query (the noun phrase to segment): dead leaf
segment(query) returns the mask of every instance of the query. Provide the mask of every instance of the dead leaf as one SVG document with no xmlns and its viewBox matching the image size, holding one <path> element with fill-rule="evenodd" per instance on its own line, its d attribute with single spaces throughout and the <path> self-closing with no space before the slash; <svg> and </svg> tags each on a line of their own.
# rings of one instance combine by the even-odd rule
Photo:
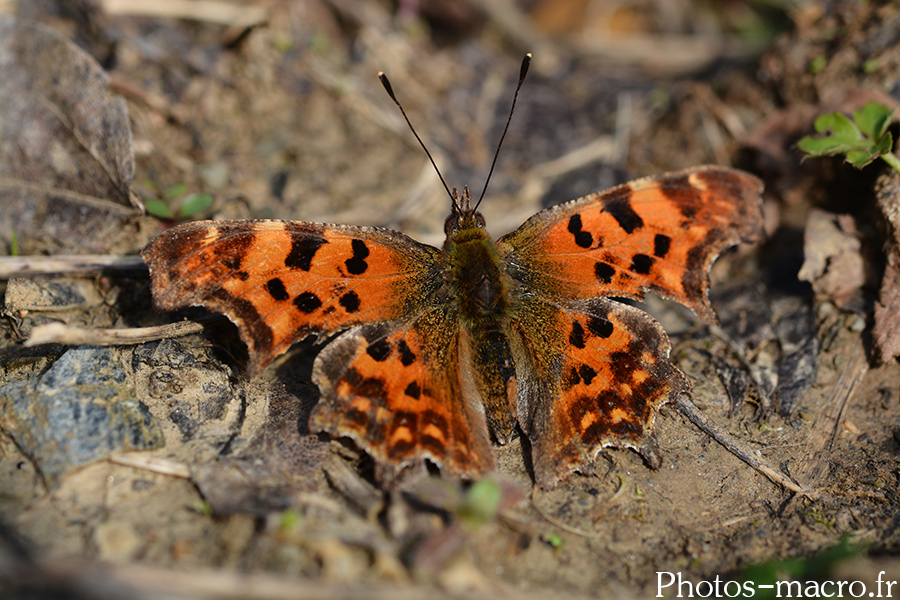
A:
<svg viewBox="0 0 900 600">
<path fill-rule="evenodd" d="M 811 283 L 817 296 L 847 310 L 853 310 L 853 298 L 866 282 L 866 271 L 861 249 L 861 243 L 852 217 L 848 215 L 837 215 L 814 208 L 809 214 L 804 237 L 804 250 L 805 260 L 798 274 L 800 279 Z"/>
<path fill-rule="evenodd" d="M 0 207 L 0 242 L 9 247 L 14 233 L 23 253 L 103 253 L 117 247 L 129 249 L 136 244 L 134 220 L 140 213 L 140 204 L 129 190 L 134 172 L 131 132 L 125 102 L 108 91 L 109 77 L 93 59 L 74 44 L 40 25 L 0 17 Z"/>
</svg>

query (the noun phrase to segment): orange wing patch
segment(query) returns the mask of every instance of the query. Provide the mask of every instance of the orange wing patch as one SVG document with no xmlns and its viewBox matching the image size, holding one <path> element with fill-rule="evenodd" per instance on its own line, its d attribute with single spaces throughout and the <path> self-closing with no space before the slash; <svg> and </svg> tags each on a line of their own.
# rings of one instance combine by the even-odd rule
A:
<svg viewBox="0 0 900 600">
<path fill-rule="evenodd" d="M 356 324 L 394 319 L 410 314 L 428 297 L 439 252 L 392 231 L 285 221 L 205 222 L 186 223 L 159 236 L 141 252 L 153 275 L 152 290 L 156 306 L 166 311 L 197 304 L 225 314 L 237 325 L 250 353 L 249 373 L 256 374 L 297 341 L 310 335 L 330 333 Z"/>
<path fill-rule="evenodd" d="M 499 240 L 498 244 L 512 265 L 511 276 L 536 289 L 552 295 L 573 298 L 608 296 L 642 298 L 646 289 L 686 305 L 707 321 L 715 322 L 715 314 L 707 299 L 707 271 L 720 251 L 736 243 L 758 241 L 762 235 L 762 221 L 758 198 L 763 186 L 758 178 L 744 172 L 718 167 L 701 167 L 658 177 L 641 179 L 543 211 L 530 219 L 516 231 Z"/>
<path fill-rule="evenodd" d="M 659 407 L 681 394 L 690 392 L 690 385 L 684 375 L 669 362 L 670 342 L 659 324 L 641 310 L 607 299 L 596 299 L 555 308 L 555 326 L 562 335 L 562 355 L 549 370 L 527 369 L 528 388 L 548 400 L 520 398 L 520 420 L 533 445 L 533 463 L 538 484 L 548 489 L 574 470 L 590 471 L 597 454 L 604 447 L 632 448 L 640 452 L 651 465 L 658 465 L 660 461 L 652 430 Z M 542 342 L 523 337 L 523 347 L 530 356 L 542 354 Z"/>
<path fill-rule="evenodd" d="M 313 379 L 323 394 L 311 420 L 312 429 L 350 438 L 372 455 L 380 466 L 396 470 L 430 459 L 449 475 L 475 479 L 496 467 L 483 410 L 465 398 L 461 390 L 458 354 L 458 324 L 446 311 L 434 311 L 410 325 L 383 324 L 362 326 L 342 334 L 319 354 L 314 364 Z"/>
</svg>

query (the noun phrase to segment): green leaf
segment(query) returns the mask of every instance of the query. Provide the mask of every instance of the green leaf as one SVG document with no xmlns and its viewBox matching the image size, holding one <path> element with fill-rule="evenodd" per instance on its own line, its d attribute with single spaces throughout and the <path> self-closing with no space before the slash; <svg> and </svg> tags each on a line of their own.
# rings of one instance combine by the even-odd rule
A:
<svg viewBox="0 0 900 600">
<path fill-rule="evenodd" d="M 166 199 L 172 199 L 180 197 L 184 195 L 188 191 L 189 187 L 187 183 L 180 183 L 172 186 L 168 188 L 164 191 L 163 196 Z"/>
<path fill-rule="evenodd" d="M 797 147 L 806 153 L 811 156 L 826 156 L 845 153 L 849 151 L 857 150 L 861 148 L 870 145 L 858 140 L 845 141 L 847 140 L 833 136 L 819 137 L 806 136 L 797 142 Z"/>
<path fill-rule="evenodd" d="M 188 218 L 206 210 L 213 204 L 213 197 L 208 194 L 189 194 L 183 201 L 179 209 L 178 215 L 180 219 Z"/>
<path fill-rule="evenodd" d="M 873 147 L 873 151 L 879 156 L 887 154 L 893 151 L 893 141 L 891 133 L 886 130 Z"/>
<path fill-rule="evenodd" d="M 565 541 L 559 534 L 555 533 L 551 533 L 546 536 L 546 540 L 553 548 L 558 550 L 566 545 Z"/>
<path fill-rule="evenodd" d="M 462 522 L 471 527 L 477 527 L 492 520 L 496 515 L 499 509 L 502 493 L 498 483 L 489 479 L 485 479 L 476 482 L 470 487 L 459 510 L 459 515 Z"/>
<path fill-rule="evenodd" d="M 808 71 L 812 74 L 816 74 L 822 71 L 827 65 L 827 58 L 823 55 L 818 55 L 809 62 L 808 67 Z"/>
<path fill-rule="evenodd" d="M 145 201 L 145 206 L 147 213 L 160 219 L 165 219 L 169 220 L 174 219 L 175 215 L 171 208 L 167 204 L 160 200 L 155 198 L 152 198 Z"/>
<path fill-rule="evenodd" d="M 279 525 L 279 530 L 284 533 L 289 533 L 297 529 L 301 523 L 302 517 L 300 513 L 295 508 L 289 508 L 281 514 Z"/>
<path fill-rule="evenodd" d="M 850 119 L 841 113 L 828 113 L 818 116 L 814 123 L 815 128 L 818 133 L 823 133 L 829 131 L 833 132 L 833 137 L 846 141 L 857 141 L 861 139 L 862 135 L 860 131 Z"/>
<path fill-rule="evenodd" d="M 878 140 L 886 131 L 890 124 L 892 115 L 890 110 L 883 104 L 876 102 L 869 102 L 862 108 L 853 112 L 853 117 L 855 122 L 863 134 L 872 140 Z"/>
<path fill-rule="evenodd" d="M 846 160 L 853 166 L 860 169 L 871 163 L 874 159 L 878 157 L 878 154 L 874 153 L 869 150 L 853 150 L 846 153 Z"/>
</svg>

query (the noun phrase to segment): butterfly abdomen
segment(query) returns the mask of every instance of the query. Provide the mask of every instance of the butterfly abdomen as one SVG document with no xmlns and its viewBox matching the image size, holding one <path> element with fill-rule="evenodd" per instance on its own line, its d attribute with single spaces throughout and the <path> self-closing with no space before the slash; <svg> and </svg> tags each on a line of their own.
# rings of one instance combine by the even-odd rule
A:
<svg viewBox="0 0 900 600">
<path fill-rule="evenodd" d="M 463 226 L 451 232 L 444 249 L 450 287 L 457 302 L 461 322 L 460 355 L 464 363 L 461 370 L 463 394 L 470 399 L 477 397 L 482 404 L 490 430 L 497 441 L 504 444 L 510 437 L 516 425 L 517 391 L 515 369 L 506 332 L 509 313 L 508 283 L 497 249 L 484 229 L 472 218 L 470 226 Z"/>
</svg>

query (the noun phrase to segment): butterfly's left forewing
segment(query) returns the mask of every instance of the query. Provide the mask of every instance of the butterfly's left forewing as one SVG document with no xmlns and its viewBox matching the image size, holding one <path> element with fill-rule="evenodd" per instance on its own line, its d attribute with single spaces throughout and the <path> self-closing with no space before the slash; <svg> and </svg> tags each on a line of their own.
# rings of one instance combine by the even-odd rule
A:
<svg viewBox="0 0 900 600">
<path fill-rule="evenodd" d="M 723 167 L 700 167 L 638 180 L 539 212 L 514 232 L 500 239 L 498 244 L 508 263 L 510 276 L 538 292 L 570 299 L 614 296 L 641 299 L 648 290 L 688 306 L 704 320 L 715 322 L 715 314 L 707 299 L 708 269 L 721 251 L 737 243 L 759 241 L 763 233 L 760 200 L 762 184 L 758 178 L 745 172 Z"/>
</svg>

